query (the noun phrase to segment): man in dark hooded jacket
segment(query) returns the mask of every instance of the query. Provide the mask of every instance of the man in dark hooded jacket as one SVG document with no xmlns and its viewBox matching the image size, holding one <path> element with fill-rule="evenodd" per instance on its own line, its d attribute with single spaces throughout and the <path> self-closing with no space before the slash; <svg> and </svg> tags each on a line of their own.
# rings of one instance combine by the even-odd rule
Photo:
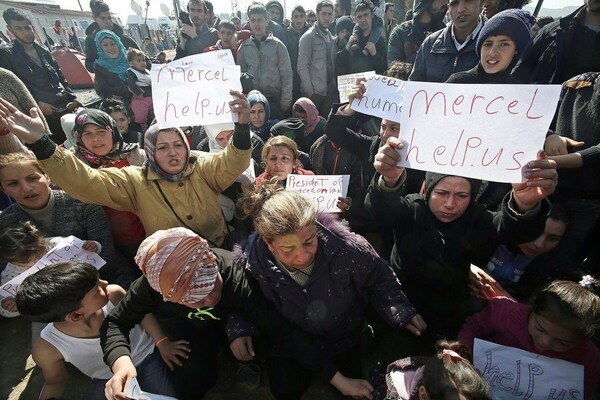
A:
<svg viewBox="0 0 600 400">
<path fill-rule="evenodd" d="M 404 22 L 393 29 L 388 40 L 388 53 L 387 58 L 388 66 L 394 61 L 398 60 L 410 63 L 414 63 L 417 51 L 426 37 L 430 34 L 444 28 L 445 25 L 443 19 L 447 9 L 448 0 L 416 0 L 413 9 L 413 19 Z"/>
<path fill-rule="evenodd" d="M 85 66 L 88 71 L 94 72 L 94 63 L 98 56 L 95 41 L 96 32 L 105 29 L 113 31 L 121 40 L 126 49 L 132 48 L 139 49 L 139 48 L 135 41 L 130 37 L 124 34 L 123 28 L 113 22 L 109 7 L 107 4 L 100 0 L 90 0 L 90 7 L 94 21 L 86 30 L 85 51 L 86 58 L 85 62 Z"/>
</svg>

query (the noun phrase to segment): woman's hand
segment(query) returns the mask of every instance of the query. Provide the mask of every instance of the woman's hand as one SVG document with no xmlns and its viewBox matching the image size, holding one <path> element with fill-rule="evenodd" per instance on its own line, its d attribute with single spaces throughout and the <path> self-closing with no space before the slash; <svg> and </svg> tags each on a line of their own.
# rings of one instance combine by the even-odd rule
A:
<svg viewBox="0 0 600 400">
<path fill-rule="evenodd" d="M 234 98 L 229 104 L 232 114 L 237 112 L 238 116 L 238 123 L 243 124 L 248 124 L 250 120 L 250 107 L 246 97 L 243 93 L 232 90 L 230 90 L 230 93 Z"/>
<path fill-rule="evenodd" d="M 343 395 L 352 397 L 356 399 L 372 399 L 373 388 L 369 382 L 365 380 L 361 379 L 354 379 L 348 378 L 343 375 L 338 371 L 330 381 L 330 383 L 338 389 Z"/>
<path fill-rule="evenodd" d="M 230 348 L 234 356 L 240 361 L 250 361 L 254 359 L 255 353 L 253 347 L 252 336 L 245 336 L 243 337 L 239 337 L 233 340 L 230 345 Z"/>
<path fill-rule="evenodd" d="M 522 176 L 528 180 L 523 183 L 513 183 L 512 188 L 513 197 L 519 212 L 524 213 L 534 208 L 541 200 L 554 193 L 558 180 L 558 176 L 556 162 L 548 159 L 544 151 L 539 151 L 537 160 L 529 161 L 522 171 Z"/>
<path fill-rule="evenodd" d="M 338 197 L 338 200 L 336 204 L 336 207 L 341 210 L 342 213 L 346 213 L 349 211 L 352 204 L 352 199 L 349 197 Z"/>
<path fill-rule="evenodd" d="M 114 374 L 112 378 L 108 380 L 105 386 L 105 395 L 107 399 L 127 400 L 127 397 L 124 392 L 125 389 L 132 379 L 137 376 L 137 371 L 129 356 L 121 356 L 113 363 L 112 368 Z"/>
<path fill-rule="evenodd" d="M 9 102 L 4 99 L 0 98 L 0 123 L 9 129 L 11 133 L 15 134 L 20 139 L 27 144 L 33 143 L 42 138 L 46 133 L 43 121 L 36 108 L 31 108 L 30 112 L 30 116 L 25 115 Z"/>
<path fill-rule="evenodd" d="M 400 138 L 390 137 L 385 144 L 378 149 L 378 152 L 375 157 L 374 166 L 377 172 L 381 174 L 386 184 L 386 186 L 391 187 L 395 186 L 405 170 L 405 168 L 396 166 L 400 158 L 400 154 L 396 151 L 403 148 L 403 144 Z"/>
<path fill-rule="evenodd" d="M 479 299 L 486 300 L 488 301 L 495 297 L 507 297 L 512 299 L 512 297 L 495 279 L 480 268 L 474 265 L 471 265 L 470 278 L 470 282 L 469 287 L 473 296 Z"/>
<path fill-rule="evenodd" d="M 548 135 L 545 140 L 544 149 L 547 155 L 550 156 L 564 155 L 568 154 L 568 147 L 580 147 L 586 144 L 581 141 L 576 141 L 572 139 L 556 134 Z"/>
<path fill-rule="evenodd" d="M 4 298 L 0 301 L 1 307 L 6 310 L 13 313 L 18 312 L 16 305 L 15 299 L 13 296 L 9 296 Z"/>
<path fill-rule="evenodd" d="M 420 336 L 423 331 L 427 329 L 427 325 L 423 319 L 419 314 L 416 314 L 406 326 L 404 327 L 412 333 L 417 336 Z"/>
<path fill-rule="evenodd" d="M 99 249 L 97 244 L 95 241 L 91 240 L 87 240 L 83 243 L 82 247 L 84 250 L 97 253 Z"/>
<path fill-rule="evenodd" d="M 166 339 L 157 346 L 163 360 L 172 372 L 175 366 L 182 366 L 182 360 L 188 359 L 191 351 L 189 347 L 189 342 L 185 340 L 172 341 L 168 339 Z"/>
</svg>

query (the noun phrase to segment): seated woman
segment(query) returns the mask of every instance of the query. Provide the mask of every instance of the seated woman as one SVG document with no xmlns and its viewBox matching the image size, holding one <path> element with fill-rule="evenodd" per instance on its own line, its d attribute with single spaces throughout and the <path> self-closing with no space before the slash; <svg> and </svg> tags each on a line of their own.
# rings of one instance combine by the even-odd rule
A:
<svg viewBox="0 0 600 400">
<path fill-rule="evenodd" d="M 286 181 L 288 174 L 309 175 L 314 175 L 313 172 L 302 168 L 302 165 L 298 158 L 298 149 L 296 143 L 291 139 L 285 136 L 277 136 L 269 139 L 265 144 L 262 153 L 262 163 L 265 169 L 264 173 L 256 178 L 256 184 L 261 184 L 269 180 L 274 177 L 281 181 Z"/>
<path fill-rule="evenodd" d="M 305 126 L 305 135 L 302 137 L 296 137 L 296 141 L 300 150 L 308 153 L 311 147 L 324 133 L 326 121 L 323 117 L 319 115 L 318 111 L 314 103 L 309 99 L 305 97 L 300 97 L 294 104 L 292 108 L 293 117 L 302 120 Z"/>
<path fill-rule="evenodd" d="M 416 356 L 397 360 L 386 367 L 384 382 L 380 373 L 372 379 L 376 385 L 373 400 L 419 400 L 442 399 L 483 400 L 491 399 L 488 393 L 488 386 L 477 369 L 472 364 L 472 356 L 470 350 L 465 346 L 456 341 L 452 342 L 441 340 L 436 345 L 438 352 L 435 356 L 429 357 Z"/>
<path fill-rule="evenodd" d="M 542 233 L 550 205 L 545 198 L 554 191 L 558 179 L 555 162 L 545 159 L 543 152 L 536 160 L 528 162 L 522 172 L 525 182 L 512 184 L 512 191 L 504 198 L 502 210 L 495 212 L 489 211 L 474 201 L 478 182 L 464 177 L 427 172 L 423 193 L 403 195 L 403 184 L 409 171 L 396 165 L 400 157 L 398 150 L 404 146 L 400 138 L 390 137 L 378 151 L 374 165 L 377 173 L 368 189 L 366 205 L 376 219 L 394 230 L 394 245 L 390 261 L 404 288 L 408 297 L 429 324 L 428 337 L 419 337 L 419 353 L 426 354 L 432 352 L 437 335 L 454 338 L 468 312 L 464 307 L 469 300 L 469 276 L 471 263 L 481 259 L 483 254 L 490 254 L 500 244 L 521 243 L 533 240 Z"/>
<path fill-rule="evenodd" d="M 51 190 L 49 178 L 42 170 L 37 160 L 28 153 L 13 153 L 0 156 L 0 189 L 6 194 L 12 197 L 16 203 L 10 206 L 0 214 L 0 224 L 4 225 L 28 221 L 37 226 L 45 237 L 66 237 L 72 235 L 82 240 L 90 240 L 98 242 L 101 246 L 100 256 L 108 263 L 100 271 L 101 276 L 108 281 L 127 287 L 137 277 L 127 266 L 127 262 L 115 249 L 108 219 L 102 207 L 84 203 L 71 197 L 61 190 Z"/>
<path fill-rule="evenodd" d="M 600 350 L 592 341 L 600 330 L 600 282 L 587 274 L 580 282 L 560 281 L 553 282 L 533 297 L 530 305 L 518 303 L 508 298 L 500 297 L 492 299 L 484 310 L 468 318 L 458 336 L 459 340 L 472 348 L 475 337 L 503 345 L 521 349 L 548 357 L 569 361 L 584 366 L 584 398 L 588 400 L 597 398 L 600 380 Z"/>
<path fill-rule="evenodd" d="M 136 123 L 134 118 L 133 113 L 123 99 L 117 96 L 112 96 L 107 98 L 100 103 L 99 109 L 110 115 L 116 123 L 117 128 L 125 143 L 136 143 L 143 149 L 143 140 L 144 136 L 140 124 Z"/>
<path fill-rule="evenodd" d="M 296 192 L 287 191 L 276 183 L 265 183 L 248 190 L 238 203 L 244 214 L 250 217 L 256 230 L 238 250 L 238 260 L 258 283 L 263 294 L 283 316 L 321 340 L 325 360 L 324 371 L 326 378 L 345 395 L 370 398 L 372 386 L 361 378 L 360 346 L 367 306 L 371 304 L 389 325 L 397 329 L 405 328 L 418 336 L 427 326 L 407 300 L 398 281 L 389 267 L 363 238 L 354 234 L 330 217 L 317 218 L 315 204 Z M 299 399 L 310 384 L 312 372 L 288 357 L 273 356 L 266 358 L 271 390 L 276 399 Z"/>
<path fill-rule="evenodd" d="M 247 278 L 242 264 L 238 264 L 231 253 L 225 250 L 210 248 L 207 241 L 186 228 L 173 228 L 153 233 L 143 242 L 135 259 L 144 275 L 134 282 L 122 301 L 104 321 L 100 331 L 105 362 L 112 368 L 114 376 L 107 384 L 105 393 L 108 399 L 125 398 L 122 392 L 136 373 L 130 354 L 130 343 L 126 334 L 149 313 L 154 313 L 170 342 L 185 343 L 178 347 L 172 370 L 178 398 L 183 400 L 200 399 L 216 383 L 218 370 L 217 359 L 219 344 L 225 333 L 224 326 L 230 311 L 235 310 L 255 324 L 251 330 L 235 327 L 227 331 L 229 342 L 245 342 L 258 333 L 265 336 L 276 352 L 283 352 L 304 365 L 313 365 L 318 359 L 317 349 L 306 335 L 284 320 L 254 287 L 254 283 Z"/>
<path fill-rule="evenodd" d="M 270 130 L 273 125 L 279 121 L 277 120 L 270 120 L 270 107 L 267 99 L 259 90 L 253 90 L 248 93 L 248 101 L 250 105 L 250 129 L 253 135 L 258 135 L 265 143 L 270 137 Z"/>
<path fill-rule="evenodd" d="M 96 33 L 95 42 L 98 54 L 98 58 L 94 63 L 94 84 L 96 92 L 102 99 L 112 96 L 120 96 L 127 102 L 131 101 L 132 94 L 129 90 L 125 73 L 130 66 L 127 60 L 125 48 L 120 38 L 113 32 L 109 30 L 102 30 Z"/>
<path fill-rule="evenodd" d="M 250 161 L 249 104 L 241 93 L 231 91 L 235 99 L 229 103 L 232 113 L 239 114 L 232 139 L 223 152 L 206 157 L 199 157 L 190 153 L 189 144 L 180 128 L 160 129 L 156 126 L 149 127 L 145 137 L 147 159 L 143 167 L 130 166 L 119 169 L 114 168 L 96 169 L 90 168 L 69 152 L 56 146 L 45 134 L 44 126 L 38 116 L 34 118 L 26 116 L 9 103 L 0 98 L 0 122 L 10 126 L 11 131 L 21 138 L 37 156 L 44 171 L 64 190 L 83 201 L 110 207 L 116 210 L 133 212 L 140 218 L 147 235 L 159 230 L 177 226 L 185 226 L 197 232 L 203 232 L 207 240 L 219 247 L 223 243 L 227 230 L 219 205 L 218 194 L 233 183 L 238 176 L 246 169 Z"/>
</svg>

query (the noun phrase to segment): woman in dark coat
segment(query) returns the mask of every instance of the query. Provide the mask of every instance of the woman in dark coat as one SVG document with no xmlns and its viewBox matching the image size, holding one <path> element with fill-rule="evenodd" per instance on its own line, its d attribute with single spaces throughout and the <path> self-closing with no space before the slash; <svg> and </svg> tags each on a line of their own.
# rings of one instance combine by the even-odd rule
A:
<svg viewBox="0 0 600 400">
<path fill-rule="evenodd" d="M 130 66 L 125 53 L 125 48 L 121 40 L 116 34 L 109 30 L 101 30 L 96 35 L 95 41 L 98 53 L 98 58 L 94 64 L 95 79 L 94 79 L 95 89 L 98 95 L 103 99 L 113 95 L 122 97 L 129 104 L 132 95 L 128 88 L 125 73 Z"/>
</svg>

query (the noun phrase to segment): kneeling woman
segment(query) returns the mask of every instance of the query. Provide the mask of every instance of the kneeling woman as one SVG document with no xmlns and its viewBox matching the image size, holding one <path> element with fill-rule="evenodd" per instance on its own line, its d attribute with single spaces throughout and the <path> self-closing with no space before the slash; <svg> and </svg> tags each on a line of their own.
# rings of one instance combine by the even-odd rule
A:
<svg viewBox="0 0 600 400">
<path fill-rule="evenodd" d="M 352 233 L 332 219 L 317 220 L 315 205 L 297 193 L 285 190 L 275 183 L 265 183 L 246 193 L 239 203 L 245 214 L 252 218 L 256 231 L 242 247 L 238 255 L 249 273 L 257 280 L 264 295 L 284 317 L 321 339 L 326 358 L 325 371 L 330 382 L 346 395 L 370 397 L 372 388 L 368 382 L 357 378 L 361 377 L 359 344 L 365 321 L 365 310 L 369 301 L 391 326 L 399 328 L 405 327 L 418 336 L 426 325 L 407 300 L 391 270 L 363 238 Z M 271 390 L 277 399 L 299 399 L 310 384 L 311 372 L 291 359 L 284 357 L 269 357 L 267 361 Z"/>
</svg>

